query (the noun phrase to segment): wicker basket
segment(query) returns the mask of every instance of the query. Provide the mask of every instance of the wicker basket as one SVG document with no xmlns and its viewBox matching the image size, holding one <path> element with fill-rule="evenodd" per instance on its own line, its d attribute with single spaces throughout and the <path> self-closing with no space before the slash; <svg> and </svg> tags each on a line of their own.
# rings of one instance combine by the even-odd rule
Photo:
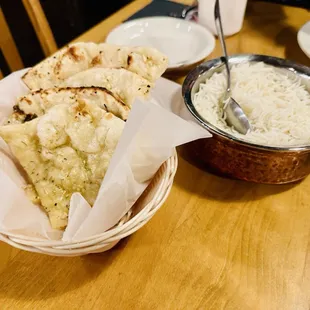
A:
<svg viewBox="0 0 310 310">
<path fill-rule="evenodd" d="M 28 251 L 56 256 L 77 256 L 107 251 L 117 244 L 121 239 L 126 237 L 133 233 L 146 224 L 166 200 L 172 187 L 174 177 L 177 167 L 177 156 L 176 153 L 166 161 L 157 172 L 150 184 L 132 208 L 116 226 L 109 230 L 101 234 L 96 235 L 78 242 L 71 242 L 69 243 L 61 241 L 39 240 L 34 238 L 18 237 L 2 233 L 0 235 L 1 240 L 17 248 Z"/>
</svg>

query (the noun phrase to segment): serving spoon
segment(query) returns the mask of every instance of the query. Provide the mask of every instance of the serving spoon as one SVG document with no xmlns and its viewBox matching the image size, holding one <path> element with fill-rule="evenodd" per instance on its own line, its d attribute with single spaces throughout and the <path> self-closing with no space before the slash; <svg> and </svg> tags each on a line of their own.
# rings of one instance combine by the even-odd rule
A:
<svg viewBox="0 0 310 310">
<path fill-rule="evenodd" d="M 220 40 L 221 45 L 224 56 L 223 58 L 226 69 L 227 75 L 227 86 L 226 91 L 224 95 L 223 106 L 223 112 L 225 120 L 227 124 L 235 129 L 240 133 L 245 135 L 247 133 L 251 130 L 251 127 L 248 119 L 244 112 L 240 106 L 231 96 L 231 78 L 227 52 L 224 37 L 221 17 L 220 13 L 220 9 L 219 0 L 216 0 L 215 3 L 214 12 L 215 24 L 218 36 Z"/>
</svg>

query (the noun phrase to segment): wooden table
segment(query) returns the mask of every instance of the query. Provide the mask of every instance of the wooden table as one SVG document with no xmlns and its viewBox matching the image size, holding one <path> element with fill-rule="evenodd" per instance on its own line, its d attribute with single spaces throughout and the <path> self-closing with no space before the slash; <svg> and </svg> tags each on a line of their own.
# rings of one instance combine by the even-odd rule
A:
<svg viewBox="0 0 310 310">
<path fill-rule="evenodd" d="M 77 258 L 61 258 L 44 256 L 16 250 L 5 244 L 0 243 L 0 309 L 175 309 L 310 309 L 310 177 L 297 185 L 274 186 L 258 185 L 221 178 L 200 170 L 180 157 L 179 167 L 174 186 L 170 196 L 162 208 L 147 225 L 109 252 Z M 289 58 L 308 65 L 309 61 L 301 52 L 296 41 L 296 32 L 310 16 L 306 10 L 262 3 L 250 3 L 248 9 L 243 29 L 238 35 L 228 38 L 228 49 L 230 53 L 260 53 Z M 101 42 L 112 28 L 147 4 L 149 0 L 137 0 L 84 34 L 76 40 Z M 221 55 L 218 43 L 210 58 Z"/>
</svg>

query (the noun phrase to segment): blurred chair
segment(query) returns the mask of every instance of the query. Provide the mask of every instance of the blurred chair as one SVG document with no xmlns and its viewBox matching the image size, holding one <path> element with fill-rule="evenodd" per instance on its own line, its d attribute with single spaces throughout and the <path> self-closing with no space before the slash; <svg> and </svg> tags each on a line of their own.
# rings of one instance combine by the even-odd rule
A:
<svg viewBox="0 0 310 310">
<path fill-rule="evenodd" d="M 58 50 L 54 37 L 39 0 L 22 0 L 24 6 L 33 27 L 37 36 L 45 56 L 48 56 Z M 24 68 L 24 65 L 6 20 L 1 7 L 0 8 L 0 49 L 10 70 L 15 71 Z M 4 77 L 0 68 L 0 79 Z"/>
<path fill-rule="evenodd" d="M 0 8 L 0 48 L 3 55 L 11 71 L 15 71 L 20 69 L 24 67 L 23 63 L 11 33 L 3 13 L 1 7 Z M 4 77 L 3 76 L 1 70 L 0 71 L 0 78 Z"/>
<path fill-rule="evenodd" d="M 57 45 L 49 24 L 43 10 L 39 0 L 22 0 L 24 6 L 26 10 L 39 41 L 45 56 L 48 56 L 57 51 Z"/>
</svg>

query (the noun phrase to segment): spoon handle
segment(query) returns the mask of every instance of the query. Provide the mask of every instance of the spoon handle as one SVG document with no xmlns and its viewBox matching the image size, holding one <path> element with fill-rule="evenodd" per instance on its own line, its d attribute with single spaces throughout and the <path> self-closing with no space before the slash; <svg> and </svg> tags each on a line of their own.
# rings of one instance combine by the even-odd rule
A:
<svg viewBox="0 0 310 310">
<path fill-rule="evenodd" d="M 220 42 L 224 56 L 224 61 L 227 73 L 227 93 L 228 97 L 230 97 L 231 89 L 230 75 L 230 71 L 228 61 L 228 57 L 226 48 L 226 44 L 224 38 L 222 23 L 220 12 L 220 7 L 219 0 L 216 0 L 215 3 L 214 10 L 214 14 L 215 24 L 218 36 L 220 40 Z"/>
</svg>

